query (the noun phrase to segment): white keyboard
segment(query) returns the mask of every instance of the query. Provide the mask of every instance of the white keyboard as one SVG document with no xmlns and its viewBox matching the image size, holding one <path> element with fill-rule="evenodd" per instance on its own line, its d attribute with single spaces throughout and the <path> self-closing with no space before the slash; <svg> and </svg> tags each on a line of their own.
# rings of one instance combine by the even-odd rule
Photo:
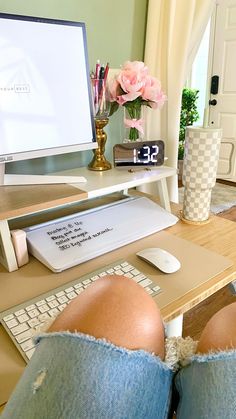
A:
<svg viewBox="0 0 236 419">
<path fill-rule="evenodd" d="M 147 293 L 153 297 L 161 291 L 160 287 L 152 282 L 146 275 L 141 272 L 128 262 L 123 260 L 109 265 L 102 269 L 93 272 L 89 274 L 48 292 L 5 311 L 0 313 L 0 321 L 26 362 L 31 358 L 35 350 L 35 345 L 33 337 L 42 327 L 45 323 L 55 317 L 76 297 L 95 281 L 100 278 L 108 274 L 124 275 L 133 280 L 145 289 Z"/>
</svg>

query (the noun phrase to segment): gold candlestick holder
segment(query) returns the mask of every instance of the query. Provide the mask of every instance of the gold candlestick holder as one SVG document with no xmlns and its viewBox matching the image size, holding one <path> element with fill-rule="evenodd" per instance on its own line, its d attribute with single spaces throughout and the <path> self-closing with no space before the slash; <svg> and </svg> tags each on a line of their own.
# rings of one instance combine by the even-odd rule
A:
<svg viewBox="0 0 236 419">
<path fill-rule="evenodd" d="M 98 148 L 93 150 L 94 155 L 92 160 L 87 167 L 91 170 L 98 171 L 103 171 L 111 169 L 111 164 L 106 158 L 104 154 L 105 152 L 105 146 L 107 138 L 107 135 L 103 129 L 107 124 L 108 124 L 109 120 L 108 118 L 98 119 L 95 118 L 96 135 L 96 139 L 98 144 Z"/>
</svg>

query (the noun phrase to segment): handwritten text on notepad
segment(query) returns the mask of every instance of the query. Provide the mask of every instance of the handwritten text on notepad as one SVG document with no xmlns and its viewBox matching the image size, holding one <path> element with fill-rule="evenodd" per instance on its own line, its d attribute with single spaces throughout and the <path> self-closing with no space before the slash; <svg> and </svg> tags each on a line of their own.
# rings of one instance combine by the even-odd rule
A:
<svg viewBox="0 0 236 419">
<path fill-rule="evenodd" d="M 86 242 L 95 239 L 100 236 L 113 230 L 114 229 L 108 227 L 100 231 L 94 233 L 90 233 L 85 229 L 83 227 L 83 221 L 72 221 L 67 224 L 57 228 L 52 229 L 47 231 L 47 234 L 57 247 L 61 250 L 65 250 L 76 246 L 80 247 Z"/>
</svg>

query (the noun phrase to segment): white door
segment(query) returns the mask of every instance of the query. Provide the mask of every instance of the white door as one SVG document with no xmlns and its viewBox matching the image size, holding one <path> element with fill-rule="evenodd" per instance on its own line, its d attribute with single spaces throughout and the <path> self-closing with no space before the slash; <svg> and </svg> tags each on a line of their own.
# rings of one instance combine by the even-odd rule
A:
<svg viewBox="0 0 236 419">
<path fill-rule="evenodd" d="M 214 105 L 215 102 L 210 106 L 209 113 L 209 126 L 222 127 L 223 131 L 222 142 L 220 152 L 220 158 L 218 168 L 217 178 L 225 179 L 236 182 L 236 0 L 219 0 L 217 5 L 216 12 L 214 42 L 212 62 L 212 75 L 219 75 L 219 87 L 218 94 L 210 94 L 210 100 L 218 102 Z"/>
</svg>

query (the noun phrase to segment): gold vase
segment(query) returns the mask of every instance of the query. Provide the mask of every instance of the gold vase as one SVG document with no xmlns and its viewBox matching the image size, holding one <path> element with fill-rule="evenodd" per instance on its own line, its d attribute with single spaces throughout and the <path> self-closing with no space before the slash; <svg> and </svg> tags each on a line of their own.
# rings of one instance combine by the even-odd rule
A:
<svg viewBox="0 0 236 419">
<path fill-rule="evenodd" d="M 98 144 L 98 148 L 93 150 L 94 155 L 92 160 L 87 167 L 91 170 L 98 171 L 103 171 L 108 170 L 112 167 L 110 162 L 106 160 L 104 153 L 105 153 L 105 146 L 107 138 L 107 135 L 103 129 L 107 124 L 108 124 L 109 120 L 108 118 L 100 119 L 95 119 L 96 135 L 96 139 Z"/>
</svg>

